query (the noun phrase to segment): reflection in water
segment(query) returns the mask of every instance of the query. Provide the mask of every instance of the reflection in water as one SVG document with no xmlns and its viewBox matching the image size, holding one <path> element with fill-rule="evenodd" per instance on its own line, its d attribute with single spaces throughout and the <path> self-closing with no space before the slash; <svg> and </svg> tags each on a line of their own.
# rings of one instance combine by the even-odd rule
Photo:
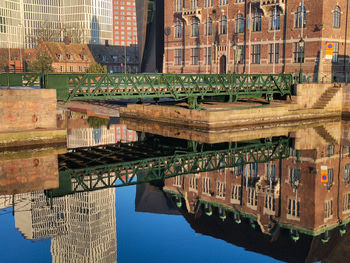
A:
<svg viewBox="0 0 350 263">
<path fill-rule="evenodd" d="M 315 124 L 305 128 L 293 128 L 287 137 L 284 129 L 280 137 L 275 130 L 272 137 L 245 141 L 209 144 L 151 135 L 145 135 L 142 141 L 115 144 L 115 137 L 108 146 L 108 140 L 102 140 L 105 131 L 92 132 L 98 128 L 83 128 L 90 133 L 88 138 L 77 132 L 71 139 L 74 144 L 68 153 L 58 155 L 59 188 L 43 187 L 41 192 L 34 188 L 31 193 L 13 192 L 0 198 L 1 209 L 14 205 L 15 226 L 26 239 L 35 240 L 51 238 L 51 254 L 54 262 L 115 262 L 117 247 L 115 192 L 112 187 L 138 184 L 135 211 L 172 215 L 181 214 L 196 232 L 224 240 L 236 246 L 281 260 L 292 262 L 311 262 L 319 260 L 345 260 L 349 252 L 346 248 L 350 240 L 347 225 L 350 221 L 350 125 L 346 122 L 331 122 L 324 124 Z M 11 173 L 2 163 L 1 178 L 10 177 Z M 321 182 L 321 170 L 327 171 L 328 180 Z M 32 168 L 21 168 L 21 173 L 29 175 Z"/>
<path fill-rule="evenodd" d="M 116 234 L 115 199 L 115 192 L 113 188 L 92 192 L 74 194 L 48 200 L 43 192 L 34 192 L 26 194 L 22 194 L 16 197 L 14 212 L 15 216 L 15 226 L 23 235 L 26 239 L 37 240 L 44 238 L 52 238 L 51 246 L 52 262 L 116 262 L 116 253 L 117 249 Z"/>
</svg>

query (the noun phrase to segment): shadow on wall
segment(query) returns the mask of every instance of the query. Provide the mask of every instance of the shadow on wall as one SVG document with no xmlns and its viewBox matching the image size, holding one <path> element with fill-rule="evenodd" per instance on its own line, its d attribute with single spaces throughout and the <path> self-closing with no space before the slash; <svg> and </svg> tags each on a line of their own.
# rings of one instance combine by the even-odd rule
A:
<svg viewBox="0 0 350 263">
<path fill-rule="evenodd" d="M 332 65 L 332 82 L 340 82 L 345 83 L 343 82 L 349 83 L 350 81 L 350 57 L 348 56 L 343 56 L 333 56 Z"/>
<path fill-rule="evenodd" d="M 91 27 L 90 25 L 91 31 L 91 37 L 90 44 L 101 44 L 100 41 L 100 28 L 99 23 L 96 17 L 97 16 L 93 16 L 91 23 Z"/>
</svg>

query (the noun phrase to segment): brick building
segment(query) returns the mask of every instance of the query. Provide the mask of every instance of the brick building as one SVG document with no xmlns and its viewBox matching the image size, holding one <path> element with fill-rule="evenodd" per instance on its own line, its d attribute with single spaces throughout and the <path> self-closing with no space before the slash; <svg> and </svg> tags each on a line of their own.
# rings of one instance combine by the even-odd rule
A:
<svg viewBox="0 0 350 263">
<path fill-rule="evenodd" d="M 259 0 L 210 0 L 202 1 L 194 0 L 188 1 L 174 0 L 165 2 L 165 46 L 163 72 L 180 73 L 227 73 L 231 72 L 246 73 L 295 73 L 302 69 L 309 81 L 330 81 L 334 76 L 340 81 L 344 80 L 344 72 L 350 72 L 348 45 L 350 30 L 347 26 L 349 5 L 347 0 L 341 0 L 336 2 L 330 1 L 275 0 L 271 1 Z M 332 56 L 326 56 L 326 47 L 329 42 L 334 43 L 334 52 Z"/>
<path fill-rule="evenodd" d="M 285 229 L 289 229 L 294 238 L 299 238 L 298 233 L 303 233 L 312 236 L 318 236 L 322 234 L 327 240 L 326 233 L 342 223 L 350 222 L 350 162 L 349 147 L 340 144 L 341 135 L 345 130 L 349 131 L 348 126 L 339 122 L 295 131 L 295 147 L 291 149 L 291 153 L 289 158 L 268 163 L 255 163 L 233 168 L 226 168 L 219 171 L 206 172 L 171 178 L 166 180 L 163 190 L 176 196 L 178 201 L 182 200 L 189 213 L 198 213 L 199 203 L 204 211 L 209 217 L 214 213 L 223 220 L 227 217 L 232 217 L 238 222 L 244 218 L 249 218 L 258 225 L 263 233 L 273 235 L 277 225 Z M 325 165 L 329 178 L 328 183 L 321 183 L 320 171 Z M 315 138 L 310 140 L 304 138 Z"/>
<path fill-rule="evenodd" d="M 135 0 L 126 0 L 122 1 L 113 1 L 113 45 L 128 46 L 132 44 L 137 44 L 137 32 L 136 11 Z"/>
</svg>

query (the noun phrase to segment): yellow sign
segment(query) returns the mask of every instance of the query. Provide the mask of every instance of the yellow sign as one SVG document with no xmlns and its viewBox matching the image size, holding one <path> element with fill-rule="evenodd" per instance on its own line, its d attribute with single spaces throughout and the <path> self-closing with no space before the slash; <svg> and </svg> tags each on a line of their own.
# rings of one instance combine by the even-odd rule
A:
<svg viewBox="0 0 350 263">
<path fill-rule="evenodd" d="M 321 166 L 321 183 L 328 183 L 328 170 L 327 168 L 329 167 L 325 166 Z"/>
<path fill-rule="evenodd" d="M 326 56 L 333 56 L 334 48 L 334 43 L 332 42 L 327 42 L 326 51 Z"/>
</svg>

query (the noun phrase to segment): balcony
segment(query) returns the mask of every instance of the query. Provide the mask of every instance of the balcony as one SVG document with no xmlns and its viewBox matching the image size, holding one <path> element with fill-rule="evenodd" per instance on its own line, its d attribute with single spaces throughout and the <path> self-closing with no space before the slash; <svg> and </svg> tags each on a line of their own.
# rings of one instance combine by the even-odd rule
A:
<svg viewBox="0 0 350 263">
<path fill-rule="evenodd" d="M 263 11 L 265 16 L 266 15 L 267 15 L 273 11 L 275 7 L 275 5 L 280 8 L 283 13 L 285 12 L 285 0 L 260 0 L 260 7 Z"/>
<path fill-rule="evenodd" d="M 195 17 L 199 19 L 201 23 L 202 19 L 202 8 L 183 8 L 182 11 L 182 16 L 184 20 L 185 20 L 187 24 L 189 24 L 191 23 L 191 19 Z"/>
</svg>

